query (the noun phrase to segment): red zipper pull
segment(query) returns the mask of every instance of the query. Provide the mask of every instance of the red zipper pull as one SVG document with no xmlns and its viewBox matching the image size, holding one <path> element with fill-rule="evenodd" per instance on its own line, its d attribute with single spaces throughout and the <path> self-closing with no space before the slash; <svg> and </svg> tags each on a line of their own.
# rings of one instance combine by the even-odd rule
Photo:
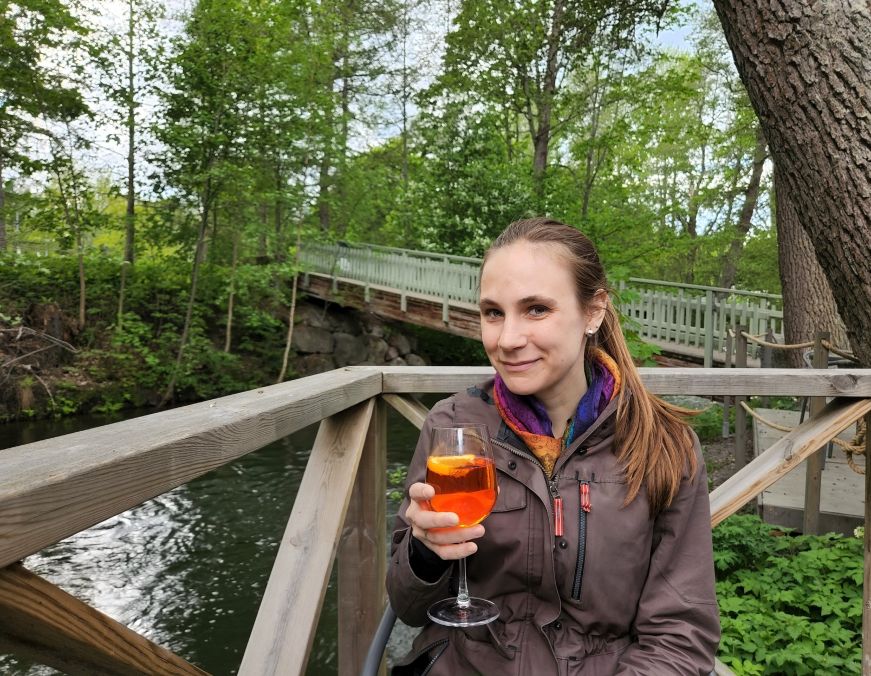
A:
<svg viewBox="0 0 871 676">
<path fill-rule="evenodd" d="M 590 489 L 589 482 L 582 482 L 580 485 L 580 505 L 582 509 L 586 512 L 590 512 L 591 508 Z"/>
<path fill-rule="evenodd" d="M 563 505 L 561 497 L 554 497 L 554 535 L 560 538 L 563 534 Z"/>
</svg>

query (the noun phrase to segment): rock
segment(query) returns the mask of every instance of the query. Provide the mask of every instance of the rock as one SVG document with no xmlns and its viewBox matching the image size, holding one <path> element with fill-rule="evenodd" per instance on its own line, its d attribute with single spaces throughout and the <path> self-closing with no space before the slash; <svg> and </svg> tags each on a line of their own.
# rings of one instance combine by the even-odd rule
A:
<svg viewBox="0 0 871 676">
<path fill-rule="evenodd" d="M 295 310 L 294 317 L 295 324 L 319 328 L 330 329 L 330 323 L 324 308 L 310 303 L 298 303 Z"/>
<path fill-rule="evenodd" d="M 387 340 L 388 344 L 396 348 L 399 354 L 403 356 L 411 352 L 411 347 L 408 339 L 402 333 L 392 333 Z"/>
<path fill-rule="evenodd" d="M 379 364 L 385 362 L 385 355 L 388 351 L 390 349 L 386 341 L 373 335 L 365 336 L 369 358 L 373 364 Z"/>
<path fill-rule="evenodd" d="M 358 335 L 362 333 L 361 327 L 362 323 L 358 313 L 348 310 L 342 310 L 341 312 L 329 312 L 329 319 L 332 329 L 337 333 L 344 333 L 354 335 Z"/>
<path fill-rule="evenodd" d="M 298 352 L 307 353 L 330 353 L 334 351 L 334 339 L 332 333 L 326 329 L 312 326 L 300 325 L 294 327 L 292 339 L 292 348 Z"/>
<path fill-rule="evenodd" d="M 393 366 L 406 366 L 407 362 L 401 357 L 396 357 L 388 363 L 388 365 Z"/>
<path fill-rule="evenodd" d="M 406 363 L 410 366 L 426 366 L 427 362 L 420 356 L 414 353 L 410 353 L 405 356 Z"/>
<path fill-rule="evenodd" d="M 397 349 L 393 346 L 389 346 L 384 356 L 384 362 L 388 362 L 398 357 L 399 353 Z"/>
<path fill-rule="evenodd" d="M 333 356 L 337 367 L 341 367 L 351 364 L 357 364 L 367 359 L 368 355 L 368 351 L 366 340 L 361 336 L 356 336 L 346 333 L 335 333 L 334 338 L 335 344 Z"/>
<path fill-rule="evenodd" d="M 331 356 L 327 354 L 309 354 L 298 358 L 294 362 L 295 369 L 300 376 L 311 375 L 332 370 L 337 367 Z"/>
<path fill-rule="evenodd" d="M 369 334 L 376 337 L 383 338 L 385 334 L 385 328 L 383 320 L 371 313 L 366 313 L 361 316 L 361 324 L 365 333 Z"/>
</svg>

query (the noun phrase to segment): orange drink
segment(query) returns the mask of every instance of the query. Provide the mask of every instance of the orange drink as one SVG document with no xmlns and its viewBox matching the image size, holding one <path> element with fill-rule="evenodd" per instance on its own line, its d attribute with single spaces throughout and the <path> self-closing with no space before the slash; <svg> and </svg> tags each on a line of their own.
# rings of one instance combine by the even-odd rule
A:
<svg viewBox="0 0 871 676">
<path fill-rule="evenodd" d="M 494 463 L 490 458 L 468 454 L 464 455 L 433 455 L 428 458 L 426 482 L 434 487 L 435 495 L 430 502 L 433 510 L 443 512 L 455 512 L 459 518 L 459 526 L 464 527 L 471 526 L 480 522 L 489 514 L 496 500 L 495 477 Z"/>
</svg>

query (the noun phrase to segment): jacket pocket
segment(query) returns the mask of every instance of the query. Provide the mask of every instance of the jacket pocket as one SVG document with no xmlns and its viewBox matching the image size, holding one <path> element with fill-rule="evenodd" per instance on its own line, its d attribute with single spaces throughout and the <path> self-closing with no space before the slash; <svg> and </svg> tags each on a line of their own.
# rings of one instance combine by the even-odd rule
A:
<svg viewBox="0 0 871 676">
<path fill-rule="evenodd" d="M 527 507 L 527 489 L 523 484 L 500 470 L 497 472 L 498 492 L 496 501 L 491 512 L 497 513 L 523 509 Z"/>
</svg>

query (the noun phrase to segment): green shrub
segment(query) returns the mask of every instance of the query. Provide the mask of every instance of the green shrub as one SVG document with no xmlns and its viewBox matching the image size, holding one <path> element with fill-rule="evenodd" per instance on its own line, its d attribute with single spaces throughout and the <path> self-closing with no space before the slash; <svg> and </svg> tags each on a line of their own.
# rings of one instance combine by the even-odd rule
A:
<svg viewBox="0 0 871 676">
<path fill-rule="evenodd" d="M 832 534 L 820 536 L 794 536 L 784 529 L 776 530 L 753 515 L 735 515 L 726 520 L 713 531 L 717 586 L 722 628 L 719 656 L 738 674 L 819 675 L 861 673 L 861 656 L 863 559 L 862 542 L 858 539 Z"/>
</svg>

